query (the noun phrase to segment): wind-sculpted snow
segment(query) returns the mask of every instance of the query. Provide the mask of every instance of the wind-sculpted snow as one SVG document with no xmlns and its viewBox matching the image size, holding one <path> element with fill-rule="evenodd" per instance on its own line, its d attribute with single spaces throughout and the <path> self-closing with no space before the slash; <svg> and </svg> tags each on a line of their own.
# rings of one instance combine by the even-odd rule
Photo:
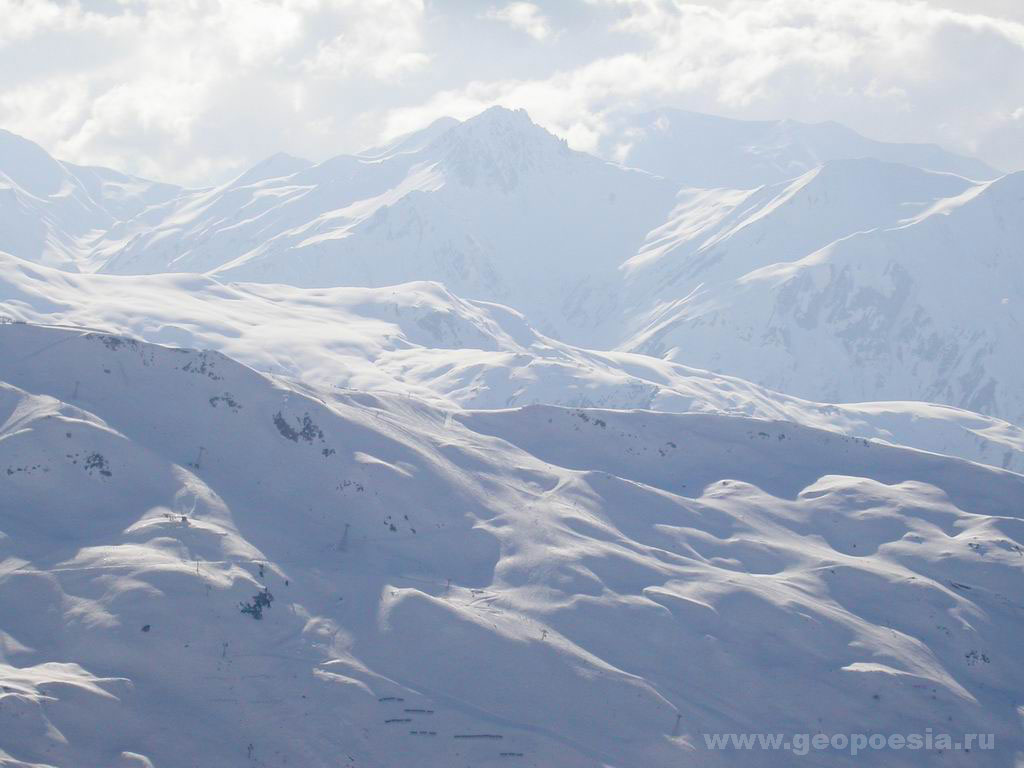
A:
<svg viewBox="0 0 1024 768">
<path fill-rule="evenodd" d="M 677 204 L 666 223 L 650 233 L 644 246 L 625 265 L 625 272 L 643 278 L 635 280 L 636 302 L 648 301 L 653 293 L 663 300 L 687 285 L 733 279 L 757 268 L 803 256 L 856 233 L 901 226 L 945 200 L 956 198 L 977 185 L 956 175 L 934 173 L 872 159 L 831 161 L 793 180 L 746 190 L 684 188 L 677 196 Z"/>
<path fill-rule="evenodd" d="M 1024 208 L 1020 173 L 1001 177 L 983 164 L 929 146 L 875 143 L 835 124 L 751 123 L 663 110 L 611 131 L 623 166 L 572 149 L 518 111 L 494 108 L 464 122 L 445 119 L 383 147 L 314 163 L 279 153 L 216 189 L 181 190 L 98 169 L 79 168 L 50 158 L 39 147 L 5 133 L 0 140 L 0 247 L 21 258 L 69 270 L 125 275 L 164 273 L 204 274 L 222 282 L 244 281 L 315 288 L 388 286 L 428 281 L 466 299 L 510 306 L 546 337 L 594 349 L 637 352 L 731 375 L 814 401 L 933 401 L 1015 423 L 1024 424 L 1024 375 L 1017 352 L 1024 292 L 1020 262 Z M 498 386 L 491 361 L 409 362 L 423 377 L 448 379 L 444 391 L 462 390 L 461 403 L 485 393 L 490 405 L 523 403 L 531 387 Z M 580 392 L 579 403 L 626 403 Z M 156 339 L 188 344 L 188 337 Z M 516 372 L 516 358 L 502 364 Z"/>
<path fill-rule="evenodd" d="M 155 183 L 102 168 L 81 167 L 55 160 L 36 144 L 0 129 L 0 250 L 16 253 L 31 260 L 73 271 L 85 270 L 99 265 L 91 264 L 90 253 L 94 242 L 119 221 L 135 217 L 149 206 L 173 199 L 182 191 L 171 185 Z"/>
<path fill-rule="evenodd" d="M 1024 747 L 1019 724 L 1021 666 L 1024 476 L 784 422 L 713 414 L 673 414 L 551 407 L 454 414 L 411 397 L 335 391 L 266 377 L 217 353 L 163 347 L 100 333 L 8 323 L 0 329 L 0 696 L 0 763 L 65 766 L 224 765 L 382 766 L 409 765 L 663 766 L 736 764 L 736 753 L 705 751 L 702 732 L 766 731 L 995 733 L 996 751 L 942 755 L 950 765 L 1004 765 Z M 760 765 L 792 765 L 791 753 L 751 754 Z M 886 765 L 920 765 L 920 752 L 890 752 Z M 842 756 L 811 753 L 808 765 L 835 765 Z"/>
<path fill-rule="evenodd" d="M 462 300 L 434 283 L 414 283 L 382 289 L 309 289 L 253 284 L 223 285 L 210 278 L 176 275 L 126 277 L 64 274 L 0 254 L 0 315 L 24 321 L 99 329 L 150 341 L 216 349 L 259 370 L 322 386 L 412 395 L 446 408 L 497 408 L 533 404 L 657 410 L 671 412 L 715 412 L 791 421 L 852 436 L 869 437 L 1024 472 L 1024 431 L 1018 426 L 957 408 L 918 402 L 889 402 L 834 405 L 810 402 L 759 387 L 743 380 L 637 354 L 585 350 L 539 335 L 520 314 L 499 305 Z"/>
<path fill-rule="evenodd" d="M 814 242 L 815 223 L 801 230 L 794 225 L 796 217 L 827 224 L 833 214 L 827 202 L 838 194 L 833 183 L 811 199 L 785 191 L 785 204 L 761 203 L 760 210 L 718 215 L 710 226 L 677 227 L 671 246 L 652 244 L 649 257 L 635 260 L 631 277 L 634 295 L 654 297 L 625 348 L 739 376 L 787 393 L 820 400 L 846 401 L 906 398 L 941 402 L 1018 423 L 1024 422 L 1024 369 L 1018 352 L 1024 292 L 1020 245 L 1024 240 L 1024 173 L 969 187 L 951 198 L 917 196 L 918 206 L 898 206 L 883 217 L 881 209 L 870 225 L 839 238 L 833 229 Z M 889 168 L 864 190 L 881 189 L 895 168 Z M 741 217 L 742 222 L 728 230 L 718 222 Z M 906 213 L 901 221 L 892 220 L 898 209 Z M 692 222 L 697 217 L 692 209 L 683 215 Z M 943 195 L 951 191 L 945 176 Z"/>
<path fill-rule="evenodd" d="M 616 307 L 617 268 L 670 209 L 675 186 L 663 179 L 578 152 L 532 122 L 525 113 L 495 108 L 463 123 L 427 130 L 423 142 L 413 138 L 377 153 L 339 157 L 289 173 L 246 175 L 227 185 L 167 204 L 156 221 L 141 219 L 116 228 L 97 250 L 105 273 L 130 274 L 162 272 L 210 272 L 223 279 L 315 286 L 384 286 L 416 280 L 440 281 L 459 295 L 511 304 L 548 332 L 569 338 L 594 339 L 596 329 Z"/>
</svg>

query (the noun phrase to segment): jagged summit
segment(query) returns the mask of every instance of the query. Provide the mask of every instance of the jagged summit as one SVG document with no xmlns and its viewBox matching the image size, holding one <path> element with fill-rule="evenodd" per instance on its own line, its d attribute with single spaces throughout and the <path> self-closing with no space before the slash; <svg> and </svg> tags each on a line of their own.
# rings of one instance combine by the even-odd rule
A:
<svg viewBox="0 0 1024 768">
<path fill-rule="evenodd" d="M 440 153 L 446 168 L 453 172 L 458 180 L 466 186 L 488 185 L 507 193 L 516 187 L 524 173 L 546 171 L 552 163 L 562 165 L 574 154 L 566 142 L 532 121 L 525 110 L 495 106 L 466 121 L 452 127 L 437 138 L 427 150 Z"/>
<path fill-rule="evenodd" d="M 511 108 L 500 105 L 495 105 L 462 122 L 462 125 L 480 125 L 503 126 L 509 128 L 518 127 L 522 129 L 527 129 L 531 127 L 536 127 L 527 110 L 523 108 Z"/>
</svg>

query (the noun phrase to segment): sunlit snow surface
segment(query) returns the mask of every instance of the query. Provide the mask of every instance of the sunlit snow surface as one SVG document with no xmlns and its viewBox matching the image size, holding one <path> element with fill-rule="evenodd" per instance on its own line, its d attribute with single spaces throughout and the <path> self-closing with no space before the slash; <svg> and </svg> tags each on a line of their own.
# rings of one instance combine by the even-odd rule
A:
<svg viewBox="0 0 1024 768">
<path fill-rule="evenodd" d="M 638 352 L 742 378 L 787 394 L 824 402 L 915 400 L 940 403 L 1024 424 L 1024 370 L 1019 352 L 1023 315 L 1024 172 L 1002 176 L 984 164 L 931 146 L 872 142 L 837 124 L 735 121 L 662 109 L 626 128 L 631 148 L 620 165 L 574 150 L 519 112 L 494 107 L 467 121 L 444 120 L 384 148 L 316 163 L 278 154 L 218 188 L 189 190 L 57 161 L 29 141 L 0 133 L 0 251 L 71 272 L 210 274 L 221 280 L 327 288 L 337 286 L 384 287 L 416 281 L 437 281 L 458 297 L 514 307 L 543 335 L 588 348 Z"/>
<path fill-rule="evenodd" d="M 1013 424 L 953 407 L 917 402 L 883 402 L 834 405 L 810 402 L 768 390 L 745 381 L 638 354 L 587 350 L 555 341 L 536 332 L 520 314 L 500 305 L 463 300 L 436 283 L 413 283 L 378 289 L 347 288 L 303 289 L 280 285 L 224 284 L 210 278 L 191 275 L 130 276 L 72 275 L 34 265 L 0 253 L 0 314 L 27 322 L 70 325 L 133 336 L 148 341 L 218 350 L 263 372 L 297 378 L 311 385 L 410 395 L 442 407 L 487 409 L 536 404 L 690 412 L 718 412 L 787 421 L 951 455 L 1024 472 L 1024 430 Z"/>
<path fill-rule="evenodd" d="M 1023 748 L 1020 725 L 1024 476 L 970 463 L 789 424 L 720 414 L 664 414 L 533 406 L 512 411 L 453 412 L 408 397 L 337 392 L 266 377 L 223 356 L 62 329 L 6 324 L 0 331 L 0 470 L 4 487 L 0 567 L 0 748 L 11 765 L 399 765 L 734 765 L 736 754 L 705 752 L 701 733 L 723 731 L 924 731 L 996 733 L 998 751 L 943 756 L 952 765 L 1002 765 Z M 243 611 L 265 588 L 274 599 L 258 621 Z M 791 754 L 752 754 L 751 764 L 790 765 Z M 920 765 L 913 752 L 892 752 L 886 765 Z"/>
<path fill-rule="evenodd" d="M 623 166 L 573 151 L 522 113 L 495 108 L 462 123 L 448 119 L 379 149 L 317 163 L 277 154 L 221 187 L 189 190 L 56 160 L 32 143 L 0 130 L 0 765 L 37 768 L 211 766 L 665 766 L 839 764 L 1010 766 L 1023 759 L 1024 359 L 1022 355 L 1024 180 L 930 146 L 873 143 L 836 124 L 746 123 L 664 110 L 621 128 Z M 994 733 L 997 750 L 873 754 L 706 751 L 705 733 L 914 733 Z"/>
</svg>

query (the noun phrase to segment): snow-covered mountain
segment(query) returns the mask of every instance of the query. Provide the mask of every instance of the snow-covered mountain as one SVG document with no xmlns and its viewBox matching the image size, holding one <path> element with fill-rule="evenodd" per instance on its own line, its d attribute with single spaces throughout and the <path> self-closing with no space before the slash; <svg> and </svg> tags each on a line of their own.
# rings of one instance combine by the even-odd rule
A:
<svg viewBox="0 0 1024 768">
<path fill-rule="evenodd" d="M 885 752 L 886 765 L 1008 765 L 1023 755 L 1020 640 L 1024 627 L 1024 363 L 1019 353 L 1024 295 L 1024 174 L 1006 175 L 934 147 L 875 143 L 834 124 L 744 123 L 662 110 L 624 127 L 606 150 L 623 165 L 571 150 L 524 114 L 496 108 L 465 122 L 446 119 L 380 147 L 318 163 L 279 153 L 218 188 L 189 190 L 54 160 L 36 145 L 0 131 L 0 767 L 25 768 L 213 766 L 509 766 L 608 768 L 793 764 L 792 751 L 708 750 L 705 733 L 895 733 L 995 734 L 995 751 Z M 865 757 L 827 749 L 799 758 L 809 765 L 854 765 Z"/>
<path fill-rule="evenodd" d="M 791 394 L 824 401 L 911 399 L 947 403 L 1024 424 L 1024 358 L 1019 354 L 1024 302 L 1024 173 L 1011 174 L 990 182 L 966 184 L 959 178 L 869 161 L 824 166 L 794 182 L 747 193 L 721 191 L 684 194 L 671 222 L 651 236 L 648 244 L 627 266 L 638 326 L 623 348 L 736 375 Z M 858 196 L 868 201 L 853 215 Z"/>
<path fill-rule="evenodd" d="M 35 261 L 73 271 L 96 268 L 91 258 L 94 241 L 102 237 L 118 222 L 135 217 L 148 207 L 172 200 L 182 191 L 177 187 L 148 181 L 103 168 L 77 166 L 56 160 L 35 143 L 0 129 L 0 250 L 18 254 Z"/>
<path fill-rule="evenodd" d="M 278 154 L 222 187 L 187 192 L 59 163 L 34 146 L 7 136 L 0 168 L 12 181 L 0 246 L 19 257 L 60 267 L 117 274 L 176 272 L 213 274 L 217 279 L 312 287 L 381 287 L 417 281 L 439 282 L 456 297 L 503 304 L 521 312 L 542 335 L 586 348 L 638 352 L 746 379 L 768 388 L 820 402 L 929 400 L 1024 424 L 1024 376 L 1018 355 L 1021 304 L 1020 223 L 1024 218 L 1019 173 L 979 182 L 996 173 L 979 163 L 928 147 L 875 143 L 833 124 L 747 123 L 664 111 L 643 119 L 663 122 L 657 140 L 635 136 L 635 150 L 659 176 L 575 152 L 520 112 L 495 108 L 462 123 L 448 118 L 378 149 L 317 163 Z M 657 156 L 723 171 L 717 179 L 682 172 Z M 677 187 L 682 176 L 704 184 L 732 183 L 745 189 Z M 729 177 L 729 168 L 751 171 L 749 178 Z"/>
<path fill-rule="evenodd" d="M 1024 748 L 1020 727 L 1023 530 L 1024 476 L 785 423 L 722 415 L 583 410 L 541 406 L 512 411 L 451 413 L 410 398 L 335 393 L 268 378 L 219 354 L 161 347 L 101 334 L 8 323 L 0 331 L 0 760 L 8 765 L 113 766 L 218 765 L 388 766 L 401 765 L 660 766 L 735 765 L 735 751 L 707 751 L 702 734 L 744 731 L 797 733 L 898 732 L 992 733 L 997 750 L 943 753 L 944 764 L 1002 766 Z M 810 765 L 853 764 L 862 759 L 829 750 L 800 758 Z M 925 752 L 887 751 L 886 765 L 919 765 Z M 753 752 L 761 765 L 792 765 L 792 752 Z"/>
<path fill-rule="evenodd" d="M 532 123 L 525 112 L 494 108 L 462 124 L 442 121 L 391 146 L 356 156 L 341 156 L 312 166 L 280 163 L 269 173 L 248 173 L 228 185 L 167 204 L 155 224 L 149 217 L 117 227 L 98 249 L 105 273 L 133 274 L 175 271 L 212 273 L 223 279 L 286 283 L 302 286 L 352 285 L 377 287 L 415 280 L 438 280 L 457 294 L 509 304 L 526 313 L 545 332 L 580 341 L 596 341 L 594 328 L 617 310 L 618 267 L 671 208 L 675 187 L 666 180 L 570 150 L 564 142 Z"/>
<path fill-rule="evenodd" d="M 683 188 L 677 195 L 676 206 L 662 225 L 650 232 L 643 247 L 623 267 L 628 276 L 647 280 L 632 279 L 636 303 L 649 302 L 652 293 L 662 287 L 668 297 L 680 292 L 680 286 L 730 279 L 758 268 L 804 256 L 856 233 L 898 227 L 951 198 L 957 198 L 978 185 L 959 176 L 929 172 L 902 165 L 867 158 L 829 162 L 791 180 L 747 190 Z"/>
<path fill-rule="evenodd" d="M 222 284 L 212 278 L 192 275 L 131 276 L 68 275 L 0 254 L 0 315 L 26 322 L 83 327 L 155 342 L 213 349 L 260 370 L 320 387 L 414 396 L 443 408 L 491 409 L 533 404 L 686 412 L 713 412 L 792 422 L 855 437 L 870 438 L 964 458 L 1024 473 L 1024 431 L 1016 425 L 960 409 L 920 402 L 829 404 L 809 402 L 730 377 L 639 354 L 581 349 L 537 334 L 522 315 L 500 305 L 460 299 L 436 283 L 412 283 L 380 289 L 347 288 L 304 289 L 278 285 Z"/>
<path fill-rule="evenodd" d="M 869 139 L 836 122 L 809 124 L 791 120 L 763 121 L 738 120 L 666 108 L 619 119 L 603 139 L 602 152 L 628 165 L 669 177 L 689 187 L 750 189 L 793 179 L 821 165 L 837 160 L 871 158 L 939 172 L 947 172 L 978 180 L 991 180 L 1002 174 L 981 161 L 949 152 L 935 145 L 880 142 Z"/>
</svg>

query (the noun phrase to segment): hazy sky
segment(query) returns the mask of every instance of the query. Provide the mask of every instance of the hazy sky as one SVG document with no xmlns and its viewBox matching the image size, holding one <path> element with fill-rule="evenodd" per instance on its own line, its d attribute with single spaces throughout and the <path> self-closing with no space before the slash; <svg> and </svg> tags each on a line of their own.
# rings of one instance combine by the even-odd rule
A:
<svg viewBox="0 0 1024 768">
<path fill-rule="evenodd" d="M 936 142 L 1009 170 L 1024 169 L 1024 0 L 570 0 L 493 3 L 450 0 L 0 0 L 0 126 L 33 139 L 63 159 L 115 167 L 186 184 L 216 181 L 279 150 L 315 159 L 362 148 L 447 114 L 465 118 L 494 103 L 527 108 L 534 119 L 582 149 L 594 149 L 608 126 L 623 112 L 667 105 L 738 117 L 841 121 L 876 139 Z"/>
</svg>

